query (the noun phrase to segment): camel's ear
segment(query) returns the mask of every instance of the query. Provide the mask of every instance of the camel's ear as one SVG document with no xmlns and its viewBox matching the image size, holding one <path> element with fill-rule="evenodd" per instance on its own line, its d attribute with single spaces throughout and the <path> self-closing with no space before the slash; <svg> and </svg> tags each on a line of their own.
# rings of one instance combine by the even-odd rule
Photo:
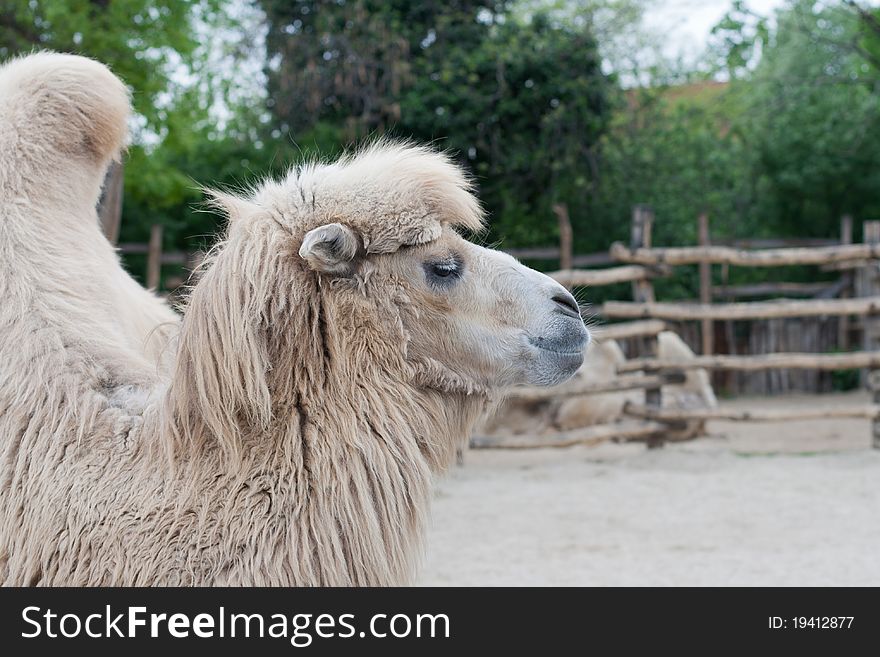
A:
<svg viewBox="0 0 880 657">
<path fill-rule="evenodd" d="M 352 229 L 339 223 L 332 223 L 313 229 L 306 234 L 299 251 L 300 256 L 305 259 L 312 269 L 319 272 L 340 275 L 348 275 L 353 272 L 354 260 L 360 245 L 360 240 Z"/>
</svg>

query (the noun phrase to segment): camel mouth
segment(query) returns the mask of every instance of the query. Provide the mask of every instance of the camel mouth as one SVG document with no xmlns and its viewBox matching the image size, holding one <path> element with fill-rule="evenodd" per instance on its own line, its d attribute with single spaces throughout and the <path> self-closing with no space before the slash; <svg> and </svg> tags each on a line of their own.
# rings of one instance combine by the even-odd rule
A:
<svg viewBox="0 0 880 657">
<path fill-rule="evenodd" d="M 560 350 L 543 346 L 532 341 L 530 341 L 532 346 L 543 351 L 551 353 L 555 355 L 567 357 L 583 357 L 583 349 L 579 349 L 574 351 L 568 351 Z"/>
<path fill-rule="evenodd" d="M 589 332 L 583 324 L 579 322 L 581 330 L 576 331 L 574 335 L 568 335 L 563 338 L 549 338 L 529 336 L 528 341 L 531 346 L 544 352 L 548 352 L 558 356 L 567 357 L 584 357 L 585 351 L 591 340 L 591 336 Z"/>
</svg>

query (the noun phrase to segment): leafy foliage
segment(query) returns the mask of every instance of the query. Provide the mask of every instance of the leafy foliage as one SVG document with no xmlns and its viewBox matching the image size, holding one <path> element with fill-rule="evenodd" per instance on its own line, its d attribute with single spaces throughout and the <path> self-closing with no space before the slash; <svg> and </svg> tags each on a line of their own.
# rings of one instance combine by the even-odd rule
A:
<svg viewBox="0 0 880 657">
<path fill-rule="evenodd" d="M 263 0 L 270 23 L 269 49 L 280 65 L 270 76 L 270 104 L 279 122 L 304 148 L 331 134 L 344 143 L 369 134 L 384 133 L 433 142 L 454 152 L 475 176 L 492 219 L 493 237 L 503 237 L 506 244 L 531 244 L 551 241 L 556 227 L 549 206 L 563 199 L 577 206 L 590 193 L 596 177 L 596 145 L 610 117 L 612 83 L 602 72 L 596 43 L 588 27 L 552 19 L 545 13 L 515 16 L 505 2 L 453 2 L 278 2 Z"/>
<path fill-rule="evenodd" d="M 752 4 L 736 0 L 714 31 L 707 60 L 687 69 L 646 64 L 636 56 L 658 40 L 648 35 L 642 44 L 638 24 L 645 4 L 631 0 L 206 0 L 0 0 L 0 58 L 42 47 L 84 53 L 108 63 L 134 89 L 135 141 L 128 153 L 122 240 L 145 241 L 152 223 L 164 224 L 167 245 L 190 249 L 210 239 L 221 219 L 200 209 L 201 185 L 242 186 L 316 153 L 331 156 L 357 140 L 381 133 L 432 142 L 453 152 L 474 175 L 491 218 L 491 239 L 507 246 L 540 246 L 556 243 L 553 202 L 568 203 L 578 252 L 603 251 L 613 239 L 626 239 L 633 204 L 653 205 L 657 218 L 654 240 L 657 245 L 695 242 L 697 214 L 708 211 L 714 237 L 835 236 L 841 213 L 868 220 L 880 211 L 880 12 L 854 0 L 790 0 L 772 17 L 750 11 Z M 685 270 L 680 277 L 660 284 L 663 296 L 693 296 L 696 274 Z M 255 60 L 265 79 L 240 64 Z M 243 9 L 258 17 L 255 24 L 240 19 Z"/>
</svg>

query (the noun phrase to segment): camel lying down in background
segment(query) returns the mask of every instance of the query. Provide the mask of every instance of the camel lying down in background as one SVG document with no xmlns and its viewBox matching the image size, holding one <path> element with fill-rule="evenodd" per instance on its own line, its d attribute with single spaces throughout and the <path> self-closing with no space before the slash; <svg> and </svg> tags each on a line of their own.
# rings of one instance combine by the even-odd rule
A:
<svg viewBox="0 0 880 657">
<path fill-rule="evenodd" d="M 540 444 L 541 437 L 595 425 L 612 425 L 627 419 L 623 409 L 627 403 L 644 404 L 644 390 L 632 390 L 618 392 L 575 394 L 561 394 L 555 398 L 541 400 L 505 399 L 484 422 L 477 432 L 487 435 L 502 437 L 522 435 L 535 439 L 535 444 Z M 686 370 L 684 382 L 677 384 L 663 385 L 662 403 L 664 408 L 695 409 L 717 408 L 717 402 L 708 372 L 702 369 Z M 601 326 L 597 331 L 600 337 L 590 348 L 582 365 L 569 384 L 574 389 L 584 378 L 592 382 L 611 381 L 618 377 L 617 368 L 627 360 L 617 341 L 601 339 Z M 671 331 L 664 331 L 658 335 L 658 357 L 663 360 L 685 361 L 695 358 L 694 353 L 678 335 Z M 664 432 L 664 439 L 671 441 L 691 439 L 705 434 L 705 420 L 689 420 L 680 428 Z"/>
<path fill-rule="evenodd" d="M 560 285 L 503 254 L 468 243 L 454 229 L 479 230 L 483 215 L 463 173 L 444 156 L 422 148 L 381 142 L 332 164 L 313 164 L 294 169 L 284 180 L 264 182 L 249 198 L 216 195 L 229 216 L 228 230 L 194 286 L 182 319 L 129 278 L 98 226 L 95 208 L 106 167 L 123 146 L 129 104 L 126 89 L 104 66 L 84 58 L 44 53 L 13 61 L 0 68 L 0 580 L 9 585 L 383 585 L 412 582 L 420 554 L 433 473 L 444 470 L 497 389 L 520 383 L 551 385 L 569 378 L 581 365 L 588 336 L 573 297 Z"/>
</svg>

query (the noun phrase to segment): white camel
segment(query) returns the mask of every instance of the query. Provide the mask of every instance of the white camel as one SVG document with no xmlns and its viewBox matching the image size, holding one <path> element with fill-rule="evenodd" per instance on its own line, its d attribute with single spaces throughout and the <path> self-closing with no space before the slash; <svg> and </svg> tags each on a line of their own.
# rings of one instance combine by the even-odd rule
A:
<svg viewBox="0 0 880 657">
<path fill-rule="evenodd" d="M 572 296 L 557 283 L 502 254 L 468 243 L 454 229 L 475 230 L 482 226 L 482 212 L 462 172 L 443 155 L 414 146 L 379 143 L 331 164 L 315 163 L 295 169 L 281 181 L 266 181 L 248 198 L 217 195 L 229 216 L 228 229 L 193 289 L 182 319 L 130 278 L 98 228 L 95 206 L 106 167 L 123 145 L 129 105 L 126 89 L 104 66 L 84 58 L 45 53 L 14 60 L 0 70 L 0 582 L 15 585 L 385 585 L 411 582 L 418 564 L 433 473 L 444 469 L 497 389 L 520 383 L 551 385 L 565 380 L 580 367 L 588 335 Z"/>
</svg>

